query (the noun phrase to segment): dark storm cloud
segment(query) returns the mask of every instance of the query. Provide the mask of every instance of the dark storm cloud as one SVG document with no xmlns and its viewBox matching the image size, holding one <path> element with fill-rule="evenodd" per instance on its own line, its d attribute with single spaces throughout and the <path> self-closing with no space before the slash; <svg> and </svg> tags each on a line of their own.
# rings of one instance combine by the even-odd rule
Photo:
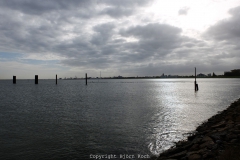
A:
<svg viewBox="0 0 240 160">
<path fill-rule="evenodd" d="M 204 63 L 213 65 L 219 63 L 214 57 L 209 55 L 214 51 L 214 47 L 218 48 L 221 47 L 220 43 L 213 47 L 207 42 L 187 37 L 182 35 L 182 29 L 166 24 L 143 22 L 140 24 L 136 21 L 134 26 L 129 23 L 125 25 L 124 21 L 118 22 L 124 18 L 137 14 L 141 8 L 148 5 L 151 1 L 145 0 L 138 0 L 134 1 L 126 0 L 84 0 L 80 1 L 74 0 L 54 0 L 50 1 L 38 0 L 34 1 L 28 0 L 15 0 L 11 1 L 3 0 L 0 3 L 0 51 L 4 52 L 21 53 L 25 56 L 36 55 L 43 57 L 52 54 L 64 58 L 59 63 L 66 66 L 95 69 L 112 69 L 119 70 L 123 72 L 140 72 L 148 74 L 153 74 L 161 68 L 164 69 L 158 73 L 167 72 L 170 74 L 171 69 L 177 71 L 184 69 L 188 70 L 189 65 L 199 65 Z M 232 18 L 226 21 L 220 22 L 207 32 L 207 35 L 219 40 L 227 40 L 230 46 L 231 35 L 238 39 L 237 25 L 239 9 L 236 8 L 230 11 Z M 227 58 L 234 54 L 226 50 L 215 55 L 220 59 Z M 236 28 L 231 30 L 227 27 L 230 27 L 229 23 L 234 24 Z M 236 45 L 235 49 L 236 55 L 238 48 Z M 188 9 L 185 9 L 186 14 Z"/>
<path fill-rule="evenodd" d="M 119 18 L 124 16 L 128 16 L 134 13 L 134 10 L 130 8 L 118 7 L 107 7 L 109 8 L 105 8 L 102 12 L 101 10 L 100 14 L 105 14 L 110 16 L 114 18 Z"/>
<path fill-rule="evenodd" d="M 62 61 L 62 63 L 73 66 L 83 66 L 87 64 L 81 60 L 87 60 L 88 64 L 97 67 L 101 62 L 101 66 L 109 66 L 115 64 L 121 65 L 131 63 L 146 63 L 152 60 L 163 59 L 166 55 L 170 54 L 173 50 L 181 46 L 182 43 L 192 41 L 193 44 L 195 42 L 191 39 L 187 38 L 180 35 L 181 29 L 169 25 L 161 24 L 156 24 L 158 23 L 144 25 L 134 26 L 127 29 L 123 29 L 118 32 L 123 38 L 128 38 L 133 37 L 138 41 L 128 42 L 126 40 L 120 39 L 115 40 L 111 36 L 118 34 L 115 30 L 116 26 L 111 23 L 105 23 L 93 27 L 94 34 L 92 36 L 91 40 L 86 45 L 79 48 L 79 53 L 74 53 L 72 54 L 82 59 L 75 59 L 73 64 L 70 60 L 66 60 Z M 90 49 L 94 54 L 87 53 Z M 84 54 L 81 54 L 81 49 L 83 49 Z M 99 59 L 99 63 L 98 63 L 97 59 Z M 75 48 L 74 46 L 70 48 Z M 97 62 L 98 64 L 93 64 Z M 105 60 L 105 64 L 103 64 Z"/>
<path fill-rule="evenodd" d="M 108 6 L 109 7 L 104 8 L 101 12 L 99 12 L 100 15 L 104 15 L 105 14 L 111 17 L 115 18 L 119 18 L 129 16 L 135 13 L 136 8 L 139 7 L 145 6 L 151 3 L 153 1 L 151 0 L 139 0 L 135 1 L 123 0 L 113 0 L 115 1 L 109 0 L 101 0 L 103 1 L 98 1 L 98 3 L 104 4 Z"/>
<path fill-rule="evenodd" d="M 183 7 L 185 8 L 181 8 L 178 12 L 178 15 L 187 15 L 189 10 L 189 8 L 187 7 Z"/>
<path fill-rule="evenodd" d="M 138 1 L 134 0 L 100 0 L 102 1 L 97 1 L 103 3 L 104 3 L 108 5 L 123 7 L 133 7 L 144 6 L 152 2 L 152 0 L 136 0 Z"/>
<path fill-rule="evenodd" d="M 131 15 L 137 7 L 145 6 L 152 1 L 146 0 L 131 1 L 127 0 L 100 0 L 102 1 L 96 0 L 54 0 L 49 1 L 47 0 L 10 0 L 12 1 L 6 0 L 2 0 L 0 3 L 1 8 L 9 9 L 7 10 L 12 11 L 17 11 L 25 14 L 39 16 L 46 15 L 50 13 L 55 13 L 55 17 L 66 18 L 65 16 L 70 17 L 75 16 L 73 17 L 90 18 L 95 17 L 99 15 L 105 14 L 110 16 L 114 18 L 118 18 L 118 17 Z"/>
<path fill-rule="evenodd" d="M 138 37 L 144 39 L 149 39 L 164 38 L 174 36 L 174 38 L 177 34 L 181 33 L 181 29 L 176 27 L 165 24 L 153 23 L 154 24 L 149 24 L 142 26 L 141 25 L 132 27 L 126 30 L 122 30 L 121 33 L 124 36 L 128 36 L 126 37 L 133 36 Z"/>
<path fill-rule="evenodd" d="M 0 48 L 2 49 L 7 47 L 10 49 L 15 49 L 19 51 L 30 52 L 36 50 L 34 51 L 39 51 L 45 49 L 43 48 L 48 49 L 50 48 L 49 44 L 54 44 L 56 35 L 60 34 L 58 30 L 58 26 L 54 27 L 47 23 L 44 23 L 38 26 L 31 25 L 31 21 L 29 19 L 28 23 L 24 18 L 16 18 L 15 20 L 14 16 L 18 17 L 18 15 L 14 13 L 10 14 L 7 13 L 5 14 L 0 13 L 1 17 L 5 17 L 0 19 L 0 30 L 1 28 L 0 36 L 1 34 L 0 41 Z M 7 44 L 7 46 L 5 45 L 3 44 Z M 29 17 L 24 17 L 27 18 Z"/>
<path fill-rule="evenodd" d="M 42 14 L 48 12 L 59 10 L 64 10 L 75 9 L 78 7 L 82 7 L 82 8 L 90 6 L 95 1 L 91 0 L 67 0 L 69 1 L 63 0 L 53 0 L 49 1 L 43 0 L 33 0 L 35 1 L 29 0 L 10 0 L 12 1 L 6 0 L 1 0 L 0 3 L 0 5 L 13 10 L 17 10 L 26 14 L 32 14 L 37 15 Z"/>
<path fill-rule="evenodd" d="M 62 60 L 61 63 L 62 64 L 68 66 L 78 66 L 86 68 L 102 69 L 106 69 L 107 68 L 112 67 L 112 66 L 111 62 L 112 63 L 109 59 L 108 57 L 92 57 L 88 59 L 87 57 L 86 59 L 80 58 Z"/>
<path fill-rule="evenodd" d="M 229 10 L 229 14 L 231 14 L 231 17 L 227 19 L 222 20 L 216 24 L 212 26 L 207 30 L 206 34 L 212 37 L 217 40 L 222 41 L 230 41 L 234 43 L 239 42 L 240 38 L 240 6 Z"/>
<path fill-rule="evenodd" d="M 91 43 L 95 45 L 99 45 L 106 44 L 106 42 L 110 39 L 113 34 L 114 24 L 110 23 L 108 23 L 99 25 L 93 27 L 93 31 L 95 31 L 95 33 L 92 38 Z"/>
<path fill-rule="evenodd" d="M 114 24 L 108 26 L 106 25 L 102 26 L 102 31 L 99 25 L 93 28 L 94 33 L 92 36 L 90 33 L 86 32 L 84 26 L 86 22 L 90 22 L 92 17 L 94 22 L 100 16 L 103 11 L 111 17 L 119 17 L 128 15 L 136 10 L 140 6 L 147 4 L 150 2 L 145 0 L 135 1 L 114 1 L 80 0 L 82 1 L 72 0 L 68 1 L 62 0 L 56 0 L 48 1 L 38 0 L 34 1 L 28 0 L 14 0 L 12 1 L 4 0 L 0 2 L 0 25 L 1 33 L 0 42 L 2 50 L 13 50 L 28 53 L 35 52 L 33 53 L 52 52 L 57 52 L 57 54 L 62 54 L 66 55 L 69 52 L 70 57 L 80 52 L 89 53 L 84 49 L 90 50 L 93 54 L 97 49 L 92 47 L 90 43 L 94 45 L 105 44 L 114 33 L 110 31 Z M 70 35 L 74 33 L 74 38 L 62 41 L 62 37 Z M 71 25 L 75 27 L 70 31 L 66 29 L 67 25 Z M 62 48 L 64 48 L 64 54 L 62 49 Z M 118 9 L 115 12 L 114 9 Z"/>
<path fill-rule="evenodd" d="M 210 40 L 213 40 L 216 44 L 215 50 L 219 53 L 216 54 L 209 57 L 212 59 L 213 63 L 221 60 L 222 63 L 218 65 L 220 66 L 224 66 L 228 64 L 232 66 L 232 69 L 231 67 L 228 66 L 228 70 L 234 69 L 233 68 L 239 66 L 240 56 L 239 52 L 240 52 L 239 42 L 240 40 L 240 5 L 239 7 L 233 8 L 229 10 L 229 15 L 230 13 L 231 17 L 220 21 L 214 25 L 209 28 L 203 35 Z"/>
<path fill-rule="evenodd" d="M 188 42 L 184 44 L 182 45 L 188 48 L 191 48 L 195 46 L 196 46 L 196 44 L 191 42 Z"/>
<path fill-rule="evenodd" d="M 162 57 L 169 53 L 175 48 L 180 47 L 181 44 L 184 38 L 180 36 L 181 30 L 180 28 L 179 28 L 164 24 L 153 23 L 153 24 L 142 25 L 131 27 L 125 30 L 121 30 L 120 33 L 123 36 L 129 38 L 133 37 L 137 39 L 139 41 L 133 42 L 125 46 L 126 51 L 129 51 L 130 54 L 125 56 L 125 60 L 127 60 L 129 55 L 133 58 L 128 59 L 131 60 L 143 60 L 147 58 Z"/>
</svg>

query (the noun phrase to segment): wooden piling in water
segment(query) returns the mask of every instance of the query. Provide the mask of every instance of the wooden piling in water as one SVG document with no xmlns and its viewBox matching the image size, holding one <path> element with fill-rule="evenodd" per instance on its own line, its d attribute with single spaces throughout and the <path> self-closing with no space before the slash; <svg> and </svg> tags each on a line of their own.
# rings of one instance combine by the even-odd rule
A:
<svg viewBox="0 0 240 160">
<path fill-rule="evenodd" d="M 13 84 L 16 84 L 16 76 L 13 76 Z"/>
<path fill-rule="evenodd" d="M 196 66 L 195 68 L 195 83 L 196 81 Z"/>
<path fill-rule="evenodd" d="M 35 84 L 38 84 L 38 75 L 35 75 Z"/>
<path fill-rule="evenodd" d="M 57 83 L 57 73 L 56 75 L 56 85 Z"/>
<path fill-rule="evenodd" d="M 87 86 L 87 72 L 85 75 L 86 84 Z"/>
<path fill-rule="evenodd" d="M 194 85 L 195 91 L 198 91 L 198 85 L 196 79 L 196 66 L 195 68 L 195 80 Z"/>
</svg>

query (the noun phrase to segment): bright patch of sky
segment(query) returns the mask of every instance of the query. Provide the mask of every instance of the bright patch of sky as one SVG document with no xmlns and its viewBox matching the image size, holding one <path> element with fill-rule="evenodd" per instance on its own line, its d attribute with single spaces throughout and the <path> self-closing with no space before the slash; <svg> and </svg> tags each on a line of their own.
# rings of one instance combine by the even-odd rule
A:
<svg viewBox="0 0 240 160">
<path fill-rule="evenodd" d="M 199 35 L 209 27 L 214 24 L 220 20 L 225 19 L 230 17 L 228 12 L 229 8 L 232 8 L 236 6 L 236 4 L 240 4 L 238 0 L 234 0 L 230 1 L 226 0 L 203 0 L 199 1 L 193 0 L 182 0 L 178 1 L 174 0 L 169 0 L 167 1 L 153 1 L 151 5 L 145 9 L 145 14 L 151 14 L 151 21 L 170 24 L 180 28 L 183 30 L 183 35 L 195 37 L 199 37 Z M 184 10 L 187 12 L 184 14 L 179 14 L 178 10 Z"/>
</svg>

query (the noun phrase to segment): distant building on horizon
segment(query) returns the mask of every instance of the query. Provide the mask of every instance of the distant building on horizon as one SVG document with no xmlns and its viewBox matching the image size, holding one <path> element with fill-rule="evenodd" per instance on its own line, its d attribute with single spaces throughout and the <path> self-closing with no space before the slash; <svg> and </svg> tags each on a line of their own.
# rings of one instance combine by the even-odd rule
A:
<svg viewBox="0 0 240 160">
<path fill-rule="evenodd" d="M 198 77 L 206 77 L 206 75 L 201 73 L 196 76 Z"/>
<path fill-rule="evenodd" d="M 178 78 L 178 75 L 169 75 L 166 77 L 171 78 Z"/>
<path fill-rule="evenodd" d="M 164 73 L 159 77 L 164 78 L 168 77 L 166 76 L 168 75 L 164 75 Z"/>
<path fill-rule="evenodd" d="M 116 76 L 112 77 L 116 79 L 117 78 L 123 78 L 123 76 L 118 75 L 120 76 Z"/>
<path fill-rule="evenodd" d="M 240 69 L 235 69 L 233 70 L 224 72 L 224 76 L 240 76 Z"/>
</svg>

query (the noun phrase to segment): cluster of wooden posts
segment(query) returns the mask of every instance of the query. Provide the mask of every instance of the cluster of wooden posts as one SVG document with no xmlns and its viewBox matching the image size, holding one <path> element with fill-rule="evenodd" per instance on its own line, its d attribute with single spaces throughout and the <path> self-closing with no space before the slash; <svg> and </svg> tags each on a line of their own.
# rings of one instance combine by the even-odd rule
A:
<svg viewBox="0 0 240 160">
<path fill-rule="evenodd" d="M 38 84 L 38 75 L 35 75 L 35 84 Z M 16 84 L 16 76 L 13 76 L 13 84 Z M 87 84 L 87 72 L 85 77 L 86 81 L 86 86 Z M 57 73 L 56 75 L 56 85 L 57 83 Z"/>
<path fill-rule="evenodd" d="M 196 66 L 195 69 L 195 78 L 194 85 L 195 91 L 198 91 L 199 90 L 198 85 L 196 79 Z M 38 75 L 35 75 L 35 84 L 38 84 Z M 16 76 L 13 76 L 13 84 L 16 84 Z M 86 86 L 87 84 L 87 74 L 86 72 L 85 76 Z M 56 75 L 56 85 L 57 83 L 57 73 Z"/>
</svg>

